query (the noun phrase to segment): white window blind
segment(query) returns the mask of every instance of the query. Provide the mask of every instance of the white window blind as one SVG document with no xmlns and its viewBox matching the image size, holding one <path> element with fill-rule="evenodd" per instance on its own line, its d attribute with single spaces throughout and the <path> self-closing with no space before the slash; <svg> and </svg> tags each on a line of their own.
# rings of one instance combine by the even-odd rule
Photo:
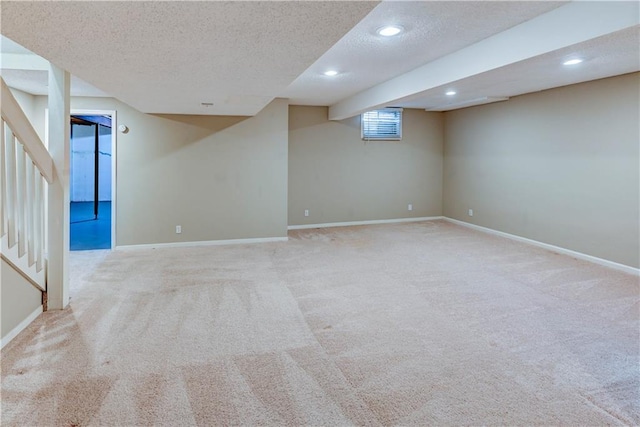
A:
<svg viewBox="0 0 640 427">
<path fill-rule="evenodd" d="M 402 108 L 386 108 L 384 109 L 376 110 L 363 113 L 361 119 L 361 136 L 363 140 L 402 140 Z"/>
</svg>

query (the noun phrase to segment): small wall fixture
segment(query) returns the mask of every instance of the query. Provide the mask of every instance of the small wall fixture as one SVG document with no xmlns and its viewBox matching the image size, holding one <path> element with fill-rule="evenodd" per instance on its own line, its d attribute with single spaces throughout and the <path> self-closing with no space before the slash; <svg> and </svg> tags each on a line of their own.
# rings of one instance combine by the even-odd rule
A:
<svg viewBox="0 0 640 427">
<path fill-rule="evenodd" d="M 128 133 L 129 129 L 126 125 L 122 124 L 118 126 L 118 130 L 122 133 L 124 134 Z"/>
</svg>

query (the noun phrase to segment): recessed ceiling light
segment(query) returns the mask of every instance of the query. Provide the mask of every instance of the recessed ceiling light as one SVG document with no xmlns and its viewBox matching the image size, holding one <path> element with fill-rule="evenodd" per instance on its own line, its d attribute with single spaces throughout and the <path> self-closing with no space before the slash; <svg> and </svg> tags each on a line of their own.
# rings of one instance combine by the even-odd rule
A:
<svg viewBox="0 0 640 427">
<path fill-rule="evenodd" d="M 403 27 L 396 25 L 390 25 L 379 28 L 376 33 L 382 36 L 389 37 L 397 35 L 403 31 Z"/>
<path fill-rule="evenodd" d="M 324 72 L 324 75 L 329 76 L 336 76 L 338 73 L 338 71 L 334 70 L 329 70 Z"/>
<path fill-rule="evenodd" d="M 447 91 L 445 94 L 448 96 L 452 96 L 456 94 L 457 92 L 452 90 L 451 91 Z"/>
<path fill-rule="evenodd" d="M 584 61 L 581 59 L 572 59 L 564 62 L 563 65 L 575 65 L 580 63 Z"/>
</svg>

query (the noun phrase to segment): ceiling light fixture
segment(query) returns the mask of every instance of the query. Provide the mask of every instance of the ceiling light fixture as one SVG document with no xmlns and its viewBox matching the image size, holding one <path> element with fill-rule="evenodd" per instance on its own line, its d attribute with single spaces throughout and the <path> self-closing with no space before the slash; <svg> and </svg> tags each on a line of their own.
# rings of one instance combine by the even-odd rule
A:
<svg viewBox="0 0 640 427">
<path fill-rule="evenodd" d="M 377 34 L 381 35 L 382 36 L 389 37 L 397 35 L 403 31 L 403 27 L 402 27 L 398 25 L 387 25 L 389 26 L 384 26 L 380 28 L 377 30 Z"/>
<path fill-rule="evenodd" d="M 329 70 L 324 72 L 324 75 L 332 77 L 332 76 L 336 76 L 338 73 L 338 71 L 334 70 Z"/>
<path fill-rule="evenodd" d="M 581 59 L 576 59 L 578 58 L 574 59 L 568 60 L 563 63 L 563 65 L 567 66 L 579 64 L 580 63 L 584 61 Z"/>
<path fill-rule="evenodd" d="M 457 92 L 452 90 L 448 91 L 445 93 L 447 96 L 451 96 L 456 95 Z"/>
</svg>

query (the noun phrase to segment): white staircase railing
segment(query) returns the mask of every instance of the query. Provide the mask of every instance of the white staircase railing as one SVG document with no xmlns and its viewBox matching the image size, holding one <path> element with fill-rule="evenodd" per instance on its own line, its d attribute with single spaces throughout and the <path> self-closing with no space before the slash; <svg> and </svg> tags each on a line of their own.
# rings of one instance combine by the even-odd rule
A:
<svg viewBox="0 0 640 427">
<path fill-rule="evenodd" d="M 54 175 L 53 161 L 48 151 L 4 81 L 0 77 L 1 85 L 0 155 L 0 223 L 1 257 L 16 268 L 37 287 L 46 293 L 46 225 L 47 205 L 45 199 L 48 184 L 52 184 Z"/>
</svg>

